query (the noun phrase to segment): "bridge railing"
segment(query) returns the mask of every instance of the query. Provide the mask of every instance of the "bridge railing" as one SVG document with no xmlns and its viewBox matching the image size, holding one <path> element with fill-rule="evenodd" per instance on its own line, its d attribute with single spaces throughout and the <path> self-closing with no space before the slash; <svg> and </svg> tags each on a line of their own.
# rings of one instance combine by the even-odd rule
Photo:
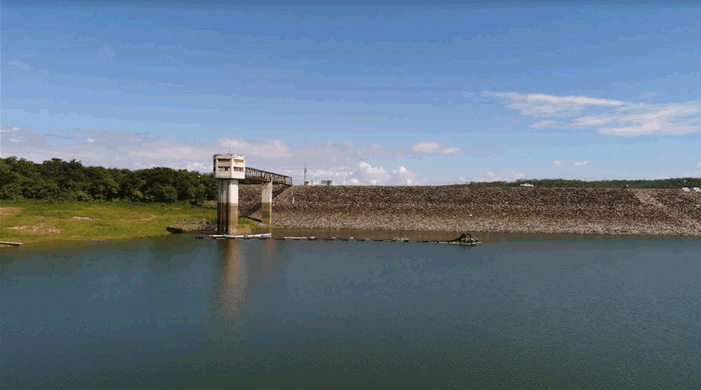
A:
<svg viewBox="0 0 701 390">
<path fill-rule="evenodd" d="M 278 174 L 249 167 L 245 167 L 245 179 L 250 180 L 255 180 L 267 182 L 273 182 L 273 184 L 277 184 L 292 185 L 292 178 L 288 176 Z"/>
</svg>

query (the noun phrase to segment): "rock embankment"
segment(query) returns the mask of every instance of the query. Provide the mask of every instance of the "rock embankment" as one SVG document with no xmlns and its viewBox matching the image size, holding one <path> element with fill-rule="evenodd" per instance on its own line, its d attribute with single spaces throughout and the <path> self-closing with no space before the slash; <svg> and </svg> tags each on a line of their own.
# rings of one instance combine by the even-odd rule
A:
<svg viewBox="0 0 701 390">
<path fill-rule="evenodd" d="M 680 190 L 628 189 L 488 187 L 474 188 L 463 186 L 424 186 L 402 187 L 364 186 L 274 186 L 273 223 L 277 227 L 324 229 L 330 228 L 447 231 L 481 231 L 527 233 L 625 234 L 668 235 L 701 235 L 701 193 L 687 193 Z M 241 185 L 239 197 L 240 215 L 260 219 L 260 186 Z"/>
</svg>

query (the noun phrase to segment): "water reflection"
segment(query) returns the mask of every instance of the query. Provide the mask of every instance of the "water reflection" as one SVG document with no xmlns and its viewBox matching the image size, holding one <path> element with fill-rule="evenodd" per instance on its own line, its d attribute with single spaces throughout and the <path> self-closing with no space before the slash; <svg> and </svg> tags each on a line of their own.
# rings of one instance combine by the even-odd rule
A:
<svg viewBox="0 0 701 390">
<path fill-rule="evenodd" d="M 215 329 L 212 330 L 210 340 L 215 342 L 220 348 L 226 348 L 238 343 L 242 335 L 241 326 L 247 307 L 246 295 L 249 273 L 245 258 L 244 248 L 241 242 L 233 240 L 225 240 L 217 243 L 218 255 L 217 253 L 219 275 L 215 284 L 215 295 L 213 311 L 216 317 Z"/>
<path fill-rule="evenodd" d="M 246 332 L 245 324 L 249 315 L 249 310 L 254 303 L 256 296 L 256 287 L 264 286 L 264 289 L 279 288 L 283 281 L 281 274 L 274 271 L 287 257 L 279 252 L 284 250 L 285 243 L 278 243 L 272 240 L 258 241 L 247 241 L 223 240 L 217 242 L 219 275 L 216 287 L 213 312 L 216 313 L 216 326 L 210 330 L 210 339 L 223 348 L 232 345 L 238 345 L 245 340 Z"/>
</svg>

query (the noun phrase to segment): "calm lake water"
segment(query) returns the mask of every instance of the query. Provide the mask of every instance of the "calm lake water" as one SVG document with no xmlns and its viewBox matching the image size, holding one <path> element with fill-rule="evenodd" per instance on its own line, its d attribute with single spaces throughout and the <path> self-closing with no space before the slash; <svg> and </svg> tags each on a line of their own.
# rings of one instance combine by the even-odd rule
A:
<svg viewBox="0 0 701 390">
<path fill-rule="evenodd" d="M 186 236 L 130 242 L 0 251 L 1 276 L 0 383 L 1 389 L 176 389 L 241 388 L 524 389 L 603 388 L 608 389 L 701 389 L 701 240 L 678 238 L 505 235 L 479 235 L 488 242 L 480 247 L 465 248 L 436 244 L 363 242 L 205 241 Z"/>
</svg>

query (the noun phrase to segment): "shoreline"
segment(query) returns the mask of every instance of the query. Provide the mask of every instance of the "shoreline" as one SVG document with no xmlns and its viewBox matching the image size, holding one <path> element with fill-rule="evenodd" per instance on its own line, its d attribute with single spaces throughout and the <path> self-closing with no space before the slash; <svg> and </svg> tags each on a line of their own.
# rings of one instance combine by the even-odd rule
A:
<svg viewBox="0 0 701 390">
<path fill-rule="evenodd" d="M 272 219 L 274 229 L 335 230 L 442 232 L 480 232 L 517 234 L 643 236 L 701 236 L 701 193 L 688 193 L 680 190 L 648 189 L 532 188 L 510 187 L 425 186 L 405 187 L 373 186 L 275 186 Z M 0 241 L 22 242 L 23 246 L 35 243 L 89 242 L 130 240 L 169 235 L 165 227 L 181 227 L 185 233 L 206 234 L 212 232 L 216 209 L 182 204 L 50 203 L 31 201 L 0 201 Z M 261 185 L 241 185 L 239 191 L 240 223 L 251 225 L 254 230 L 260 230 L 261 191 Z"/>
<path fill-rule="evenodd" d="M 341 241 L 341 237 L 351 236 L 356 238 L 356 242 L 363 242 L 365 237 L 371 241 L 391 241 L 397 237 L 405 237 L 414 242 L 423 242 L 423 240 L 433 240 L 444 241 L 456 238 L 458 232 L 450 231 L 378 230 L 334 229 L 280 228 L 272 228 L 273 240 L 281 240 L 285 236 L 316 236 L 316 241 L 325 242 L 327 237 L 336 237 Z M 540 239 L 545 238 L 575 239 L 602 238 L 614 239 L 618 238 L 641 239 L 685 239 L 694 240 L 701 239 L 701 236 L 679 235 L 618 234 L 553 233 L 519 232 L 469 231 L 473 236 L 478 237 L 483 245 L 508 240 Z M 147 240 L 164 240 L 189 237 L 194 241 L 204 235 L 211 235 L 213 231 L 188 231 L 181 234 L 163 233 L 140 237 L 119 237 L 94 239 L 72 240 L 32 241 L 24 243 L 20 247 L 0 246 L 0 254 L 4 251 L 53 249 L 58 248 L 82 248 L 86 246 L 100 244 L 117 244 Z"/>
</svg>

